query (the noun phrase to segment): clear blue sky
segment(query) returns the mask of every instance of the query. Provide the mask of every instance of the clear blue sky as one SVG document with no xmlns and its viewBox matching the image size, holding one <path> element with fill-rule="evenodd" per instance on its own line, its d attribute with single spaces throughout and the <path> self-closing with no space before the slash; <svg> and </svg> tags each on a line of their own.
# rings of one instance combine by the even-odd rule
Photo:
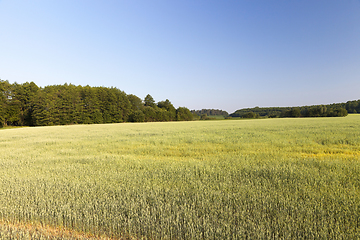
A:
<svg viewBox="0 0 360 240">
<path fill-rule="evenodd" d="M 177 107 L 185 106 L 191 109 L 213 108 L 222 109 L 231 113 L 240 108 L 260 106 L 293 106 L 323 104 L 360 99 L 360 0 L 303 0 L 299 1 L 283 0 L 278 1 L 228 0 L 119 0 L 115 1 L 69 0 L 0 0 L 0 79 L 20 83 L 33 81 L 39 86 L 69 83 L 80 85 L 114 87 L 143 98 L 149 93 L 157 101 L 168 99 Z"/>
</svg>

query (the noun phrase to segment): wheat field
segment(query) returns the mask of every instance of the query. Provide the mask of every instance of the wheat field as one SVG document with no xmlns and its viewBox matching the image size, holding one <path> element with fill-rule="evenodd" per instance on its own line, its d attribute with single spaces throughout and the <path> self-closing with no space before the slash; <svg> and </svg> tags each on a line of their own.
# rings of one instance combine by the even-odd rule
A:
<svg viewBox="0 0 360 240">
<path fill-rule="evenodd" d="M 350 115 L 343 118 L 269 119 L 147 123 L 130 123 L 95 125 L 79 125 L 6 129 L 0 131 L 0 239 L 276 239 L 360 239 L 360 115 Z"/>
</svg>

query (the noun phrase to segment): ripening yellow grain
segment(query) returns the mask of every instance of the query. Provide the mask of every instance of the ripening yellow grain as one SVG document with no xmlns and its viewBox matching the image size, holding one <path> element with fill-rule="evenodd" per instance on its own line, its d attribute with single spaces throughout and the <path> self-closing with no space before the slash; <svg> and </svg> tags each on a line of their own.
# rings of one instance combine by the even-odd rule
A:
<svg viewBox="0 0 360 240">
<path fill-rule="evenodd" d="M 63 235 L 68 231 L 83 236 L 106 236 L 110 238 L 163 239 L 266 239 L 272 238 L 289 239 L 319 238 L 355 239 L 359 237 L 360 167 L 360 115 L 350 115 L 343 118 L 274 119 L 153 123 L 134 123 L 42 127 L 0 130 L 0 218 L 4 224 L 0 224 L 0 237 L 31 236 L 35 238 Z"/>
</svg>

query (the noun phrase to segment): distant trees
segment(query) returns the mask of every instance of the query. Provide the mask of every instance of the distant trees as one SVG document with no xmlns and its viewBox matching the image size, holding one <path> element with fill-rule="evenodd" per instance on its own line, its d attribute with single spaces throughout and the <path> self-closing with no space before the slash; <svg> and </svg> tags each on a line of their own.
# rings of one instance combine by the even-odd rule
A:
<svg viewBox="0 0 360 240">
<path fill-rule="evenodd" d="M 196 119 L 210 119 L 214 116 L 250 118 L 269 117 L 332 117 L 345 116 L 349 113 L 360 113 L 360 100 L 328 105 L 307 106 L 291 108 L 255 108 L 241 109 L 229 115 L 226 111 L 215 109 L 190 110 L 185 107 L 180 107 L 176 109 L 168 99 L 156 103 L 153 97 L 149 94 L 145 96 L 144 100 L 132 94 L 128 95 L 124 92 L 116 88 L 81 86 L 77 86 L 70 84 L 58 85 L 54 85 L 43 87 L 39 87 L 33 82 L 28 82 L 21 84 L 16 83 L 12 84 L 6 81 L 0 79 L 0 127 L 9 125 L 16 126 L 34 126 L 80 124 L 107 123 L 134 122 L 175 121 L 188 121 Z"/>
<path fill-rule="evenodd" d="M 206 120 L 210 119 L 207 115 L 207 113 L 206 115 L 205 113 L 201 115 L 200 120 Z"/>
<path fill-rule="evenodd" d="M 202 116 L 205 114 L 207 115 L 205 116 L 222 116 L 226 117 L 229 116 L 228 112 L 222 110 L 216 109 L 204 109 L 200 110 L 193 110 L 191 111 L 192 113 L 197 115 L 201 117 Z"/>
<path fill-rule="evenodd" d="M 185 107 L 179 107 L 176 111 L 177 116 L 177 120 L 180 121 L 189 121 L 193 120 L 193 115 L 189 109 Z"/>
<path fill-rule="evenodd" d="M 258 114 L 259 117 L 280 117 L 281 113 L 286 110 L 290 110 L 287 108 L 281 108 L 277 107 L 267 108 L 262 108 L 256 107 L 254 108 L 247 108 L 238 110 L 228 116 L 234 117 L 245 118 L 246 118 L 250 115 L 247 114 L 251 113 Z"/>
<path fill-rule="evenodd" d="M 32 125 L 32 117 L 33 105 L 31 101 L 37 92 L 38 88 L 32 81 L 31 83 L 17 84 L 18 83 L 10 84 L 8 81 L 0 80 L 0 126 L 12 125 L 16 126 L 27 125 Z"/>
<path fill-rule="evenodd" d="M 232 114 L 230 114 L 231 117 L 250 118 L 254 118 L 253 114 L 257 114 L 258 117 L 267 117 L 271 118 L 278 117 L 289 117 L 293 118 L 298 117 L 340 117 L 345 116 L 349 113 L 345 108 L 345 104 L 332 104 L 330 105 L 317 105 L 313 106 L 291 107 L 283 107 L 263 108 L 259 108 L 259 107 L 243 109 L 238 110 Z"/>
<path fill-rule="evenodd" d="M 129 118 L 129 122 L 144 122 L 145 120 L 145 113 L 144 115 L 143 111 L 139 110 L 135 110 L 137 111 L 132 112 L 129 117 L 128 120 Z"/>
<path fill-rule="evenodd" d="M 128 116 L 131 111 L 130 106 L 130 102 L 125 93 L 116 88 L 94 87 L 86 86 L 84 87 L 64 84 L 66 85 L 59 85 L 49 86 L 40 89 L 38 93 L 33 99 L 34 110 L 32 116 L 34 125 L 54 125 L 77 124 L 106 123 L 116 123 L 126 121 Z"/>
<path fill-rule="evenodd" d="M 346 109 L 345 108 L 328 105 L 319 105 L 317 106 L 303 107 L 301 116 L 306 117 L 343 117 L 348 115 L 348 113 Z"/>
<path fill-rule="evenodd" d="M 78 124 L 110 123 L 129 122 L 141 122 L 191 120 L 193 116 L 187 108 L 175 108 L 168 99 L 157 103 L 149 93 L 143 100 L 132 94 L 128 95 L 122 91 L 116 88 L 81 86 L 77 86 L 70 84 L 48 86 L 41 88 L 34 83 L 14 84 L 10 84 L 8 81 L 0 80 L 0 126 L 36 126 L 55 125 Z"/>
<path fill-rule="evenodd" d="M 165 111 L 164 114 L 165 114 L 164 118 L 165 117 L 167 121 L 171 121 L 176 120 L 176 113 L 177 113 L 175 108 L 167 98 L 165 101 L 162 101 L 158 102 L 157 106 L 161 109 Z"/>
<path fill-rule="evenodd" d="M 355 100 L 357 101 L 350 101 L 346 102 L 345 106 L 343 107 L 350 113 L 360 113 L 360 100 Z"/>
<path fill-rule="evenodd" d="M 299 108 L 295 107 L 297 108 L 291 108 L 290 110 L 286 110 L 281 113 L 280 116 L 281 117 L 301 117 L 301 113 Z"/>
<path fill-rule="evenodd" d="M 257 113 L 251 112 L 247 112 L 249 113 L 245 113 L 243 116 L 243 118 L 259 118 L 259 115 Z"/>
<path fill-rule="evenodd" d="M 0 83 L 0 126 L 1 128 L 4 124 L 5 126 L 6 109 L 6 93 L 5 95 L 6 89 L 6 84 L 7 82 L 1 80 Z"/>
<path fill-rule="evenodd" d="M 155 101 L 151 95 L 149 94 L 145 97 L 144 101 L 144 105 L 150 107 L 154 108 L 156 106 Z"/>
</svg>

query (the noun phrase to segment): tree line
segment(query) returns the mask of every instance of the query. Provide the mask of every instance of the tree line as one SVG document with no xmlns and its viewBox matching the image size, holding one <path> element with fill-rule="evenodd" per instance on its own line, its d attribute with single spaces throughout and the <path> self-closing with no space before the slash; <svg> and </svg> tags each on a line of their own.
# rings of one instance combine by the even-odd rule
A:
<svg viewBox="0 0 360 240">
<path fill-rule="evenodd" d="M 152 96 L 149 94 L 143 99 L 131 94 L 127 94 L 117 88 L 81 86 L 76 86 L 71 84 L 57 85 L 52 85 L 44 87 L 39 87 L 33 82 L 28 82 L 21 84 L 8 82 L 0 79 L 0 127 L 7 126 L 38 126 L 80 124 L 135 122 L 178 121 L 202 120 L 211 119 L 209 116 L 216 116 L 250 118 L 269 117 L 267 118 L 282 117 L 334 117 L 345 116 L 349 113 L 360 113 L 360 100 L 351 101 L 333 104 L 296 107 L 276 107 L 262 108 L 258 107 L 252 108 L 240 109 L 229 115 L 226 111 L 215 109 L 190 110 L 185 107 L 180 107 L 176 109 L 168 99 L 156 103 Z"/>
<path fill-rule="evenodd" d="M 349 101 L 345 103 L 340 103 L 324 105 L 303 106 L 299 107 L 274 107 L 260 108 L 260 107 L 240 109 L 229 115 L 229 116 L 233 117 L 248 118 L 255 118 L 266 117 L 270 118 L 283 117 L 341 117 L 346 116 L 350 113 L 355 113 L 360 112 L 360 100 L 355 101 Z"/>
<path fill-rule="evenodd" d="M 187 107 L 180 107 L 176 109 L 168 99 L 156 103 L 152 96 L 149 93 L 143 100 L 135 95 L 129 95 L 117 88 L 81 86 L 76 86 L 71 84 L 57 85 L 52 85 L 44 87 L 39 87 L 33 82 L 28 82 L 21 84 L 8 82 L 0 79 L 0 127 L 5 126 L 38 126 L 80 124 L 112 123 L 129 122 L 177 121 L 186 121 L 193 120 L 193 115 Z"/>
<path fill-rule="evenodd" d="M 192 113 L 198 115 L 196 116 L 201 116 L 205 114 L 208 116 L 222 116 L 227 117 L 229 115 L 228 112 L 224 111 L 225 110 L 213 109 L 203 109 L 201 110 L 191 110 Z"/>
</svg>

